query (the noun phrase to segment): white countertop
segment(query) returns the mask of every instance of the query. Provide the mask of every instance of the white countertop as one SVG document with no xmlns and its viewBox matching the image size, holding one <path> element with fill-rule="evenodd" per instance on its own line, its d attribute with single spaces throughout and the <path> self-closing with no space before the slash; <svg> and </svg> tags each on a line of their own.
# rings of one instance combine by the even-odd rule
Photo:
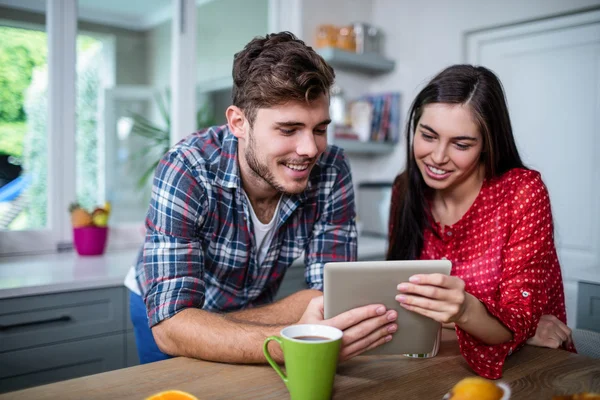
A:
<svg viewBox="0 0 600 400">
<path fill-rule="evenodd" d="M 107 253 L 102 256 L 90 256 L 82 257 L 73 252 L 58 253 L 54 254 L 29 256 L 0 257 L 0 299 L 21 296 L 37 295 L 67 291 L 109 287 L 121 286 L 130 267 L 136 260 L 138 248 L 128 250 L 116 251 Z M 358 256 L 360 260 L 377 259 L 382 259 L 385 255 L 387 243 L 385 239 L 366 237 L 360 237 L 358 244 Z M 303 267 L 303 256 L 293 263 L 292 267 Z"/>
<path fill-rule="evenodd" d="M 36 295 L 66 291 L 118 286 L 123 285 L 124 278 L 137 257 L 138 249 L 109 252 L 101 256 L 79 256 L 74 252 L 68 252 L 44 255 L 5 257 L 0 257 L 0 299 L 21 296 Z"/>
</svg>

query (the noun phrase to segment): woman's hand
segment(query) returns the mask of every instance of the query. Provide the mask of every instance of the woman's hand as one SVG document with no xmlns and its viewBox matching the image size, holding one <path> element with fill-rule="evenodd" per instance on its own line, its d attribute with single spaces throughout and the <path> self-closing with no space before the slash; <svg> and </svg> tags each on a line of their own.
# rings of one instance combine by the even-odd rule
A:
<svg viewBox="0 0 600 400">
<path fill-rule="evenodd" d="M 460 324 L 466 316 L 469 300 L 473 297 L 464 291 L 465 285 L 464 281 L 457 277 L 440 274 L 420 274 L 410 277 L 409 282 L 404 282 L 398 285 L 398 289 L 400 294 L 396 296 L 396 300 L 405 308 L 435 320 L 443 324 L 456 323 Z"/>
<path fill-rule="evenodd" d="M 543 315 L 539 320 L 535 335 L 526 342 L 528 344 L 540 347 L 559 348 L 565 344 L 570 345 L 572 342 L 571 329 L 553 315 Z"/>
</svg>

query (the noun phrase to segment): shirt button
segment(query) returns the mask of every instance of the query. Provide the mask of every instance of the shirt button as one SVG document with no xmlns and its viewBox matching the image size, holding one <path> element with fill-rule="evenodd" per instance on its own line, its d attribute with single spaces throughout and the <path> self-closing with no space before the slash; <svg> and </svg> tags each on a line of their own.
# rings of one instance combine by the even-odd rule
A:
<svg viewBox="0 0 600 400">
<path fill-rule="evenodd" d="M 448 260 L 448 258 L 447 257 L 443 257 L 440 259 L 444 260 Z"/>
<path fill-rule="evenodd" d="M 446 236 L 452 236 L 452 232 L 450 231 L 449 230 L 446 234 L 448 235 Z"/>
<path fill-rule="evenodd" d="M 529 292 L 525 291 L 523 291 L 522 294 L 523 297 L 527 298 L 529 296 Z"/>
</svg>

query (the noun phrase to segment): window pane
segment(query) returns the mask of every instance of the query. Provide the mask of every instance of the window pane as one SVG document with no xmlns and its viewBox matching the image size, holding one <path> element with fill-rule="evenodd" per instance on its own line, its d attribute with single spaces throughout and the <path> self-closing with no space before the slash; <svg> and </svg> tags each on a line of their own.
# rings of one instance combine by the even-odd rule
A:
<svg viewBox="0 0 600 400">
<path fill-rule="evenodd" d="M 47 36 L 45 30 L 45 15 L 42 10 L 38 13 L 9 9 L 5 9 L 6 13 L 0 21 L 0 230 L 8 231 L 43 229 L 47 227 L 47 211 L 48 197 L 47 178 L 48 164 L 46 119 L 47 115 Z"/>
<path fill-rule="evenodd" d="M 90 211 L 107 201 L 111 203 L 111 213 L 109 224 L 113 227 L 143 223 L 148 207 L 150 196 L 150 183 L 156 164 L 169 147 L 169 114 L 168 87 L 170 71 L 171 31 L 170 19 L 171 1 L 162 1 L 163 10 L 157 10 L 155 6 L 133 7 L 127 2 L 110 2 L 87 0 L 79 2 L 79 13 L 77 59 L 77 113 L 76 138 L 77 168 L 76 172 L 77 202 Z M 169 16 L 165 19 L 155 18 L 148 24 L 149 14 Z"/>
</svg>

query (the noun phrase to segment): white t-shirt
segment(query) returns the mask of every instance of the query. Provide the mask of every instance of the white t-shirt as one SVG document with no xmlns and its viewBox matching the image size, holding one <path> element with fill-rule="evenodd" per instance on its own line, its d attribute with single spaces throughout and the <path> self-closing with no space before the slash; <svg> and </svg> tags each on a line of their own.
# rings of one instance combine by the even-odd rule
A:
<svg viewBox="0 0 600 400">
<path fill-rule="evenodd" d="M 258 218 L 255 213 L 251 203 L 246 194 L 244 193 L 247 200 L 253 224 L 253 228 L 256 246 L 257 248 L 258 262 L 260 266 L 266 257 L 276 230 L 276 225 L 281 200 L 281 196 L 280 198 L 272 218 L 267 224 L 263 224 Z"/>
</svg>

